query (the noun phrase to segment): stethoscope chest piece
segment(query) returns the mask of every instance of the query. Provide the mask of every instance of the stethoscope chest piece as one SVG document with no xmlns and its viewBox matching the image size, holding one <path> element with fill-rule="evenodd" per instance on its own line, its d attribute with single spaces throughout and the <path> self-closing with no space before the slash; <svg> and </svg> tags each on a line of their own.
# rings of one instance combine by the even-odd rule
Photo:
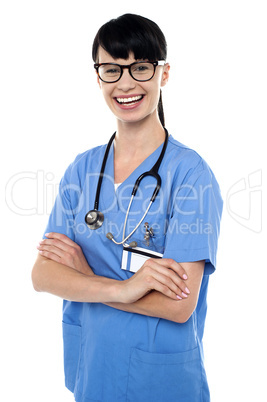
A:
<svg viewBox="0 0 267 402">
<path fill-rule="evenodd" d="M 102 225 L 104 221 L 104 217 L 103 213 L 97 210 L 91 210 L 86 214 L 85 219 L 85 221 L 88 226 L 91 230 L 95 230 L 102 226 Z"/>
</svg>

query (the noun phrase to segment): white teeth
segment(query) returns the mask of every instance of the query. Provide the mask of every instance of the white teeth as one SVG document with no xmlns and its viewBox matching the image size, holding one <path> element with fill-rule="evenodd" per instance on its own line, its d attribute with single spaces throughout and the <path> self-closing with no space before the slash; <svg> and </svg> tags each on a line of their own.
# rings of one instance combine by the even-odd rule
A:
<svg viewBox="0 0 267 402">
<path fill-rule="evenodd" d="M 130 103 L 138 101 L 141 99 L 142 99 L 143 96 L 141 95 L 139 96 L 138 96 L 127 98 L 116 98 L 116 100 L 120 103 Z"/>
</svg>

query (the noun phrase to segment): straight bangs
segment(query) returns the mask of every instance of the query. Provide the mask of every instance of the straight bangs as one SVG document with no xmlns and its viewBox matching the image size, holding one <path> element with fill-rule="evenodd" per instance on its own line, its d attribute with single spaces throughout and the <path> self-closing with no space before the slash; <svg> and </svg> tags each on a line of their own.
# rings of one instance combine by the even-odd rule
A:
<svg viewBox="0 0 267 402">
<path fill-rule="evenodd" d="M 131 14 L 126 14 L 118 18 L 109 21 L 100 28 L 94 40 L 92 51 L 92 55 L 94 62 L 99 62 L 98 57 L 99 45 L 115 59 L 128 59 L 131 53 L 133 53 L 136 60 L 148 60 L 152 61 L 161 60 L 166 60 L 167 54 L 167 45 L 164 35 L 157 24 L 147 18 Z"/>
</svg>

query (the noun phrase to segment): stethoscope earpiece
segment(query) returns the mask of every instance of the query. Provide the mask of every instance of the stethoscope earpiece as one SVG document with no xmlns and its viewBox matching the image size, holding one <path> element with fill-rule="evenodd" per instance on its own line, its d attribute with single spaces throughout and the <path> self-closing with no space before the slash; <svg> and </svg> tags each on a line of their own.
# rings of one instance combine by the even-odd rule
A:
<svg viewBox="0 0 267 402">
<path fill-rule="evenodd" d="M 109 231 L 106 235 L 106 239 L 107 237 L 110 241 L 111 240 L 116 244 L 121 244 L 117 242 L 114 239 L 114 237 L 112 233 L 110 232 Z M 132 241 L 132 242 L 128 244 L 124 243 L 123 246 L 127 248 L 128 247 L 133 248 L 137 247 L 137 243 L 136 241 Z"/>
<path fill-rule="evenodd" d="M 97 229 L 102 226 L 102 225 L 104 221 L 104 216 L 102 212 L 96 210 L 92 210 L 88 212 L 85 217 L 85 221 L 89 228 L 93 230 Z"/>
<path fill-rule="evenodd" d="M 134 248 L 138 246 L 136 245 L 138 245 L 136 241 L 132 241 L 129 245 L 130 248 Z"/>
</svg>

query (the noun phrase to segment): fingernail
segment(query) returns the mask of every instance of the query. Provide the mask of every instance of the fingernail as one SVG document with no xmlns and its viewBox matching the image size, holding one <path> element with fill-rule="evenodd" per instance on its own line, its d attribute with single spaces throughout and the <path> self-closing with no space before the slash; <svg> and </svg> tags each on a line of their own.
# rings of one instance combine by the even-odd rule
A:
<svg viewBox="0 0 267 402">
<path fill-rule="evenodd" d="M 178 294 L 177 297 L 176 295 L 177 299 L 182 300 L 182 296 L 181 298 Z"/>
<path fill-rule="evenodd" d="M 182 293 L 183 297 L 187 298 L 189 296 L 183 292 Z"/>
<path fill-rule="evenodd" d="M 186 286 L 185 291 L 187 294 L 190 294 L 190 292 L 188 288 Z"/>
<path fill-rule="evenodd" d="M 48 237 L 49 237 L 50 233 L 46 233 L 45 236 Z"/>
<path fill-rule="evenodd" d="M 188 279 L 187 275 L 185 274 L 184 273 L 183 277 L 185 280 Z"/>
</svg>

